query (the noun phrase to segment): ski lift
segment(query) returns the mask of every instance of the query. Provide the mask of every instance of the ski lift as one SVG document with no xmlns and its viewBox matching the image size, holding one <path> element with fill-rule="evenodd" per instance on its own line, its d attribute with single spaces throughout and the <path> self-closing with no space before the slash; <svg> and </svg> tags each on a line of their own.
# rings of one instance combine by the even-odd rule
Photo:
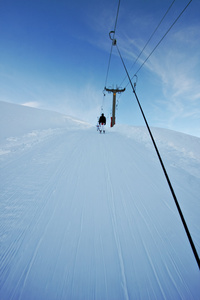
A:
<svg viewBox="0 0 200 300">
<path fill-rule="evenodd" d="M 138 78 L 136 74 L 132 77 L 134 78 L 135 76 L 134 89 L 136 89 L 136 85 L 138 80 Z"/>
<path fill-rule="evenodd" d="M 114 37 L 115 31 L 110 31 L 109 34 L 109 36 L 112 41 L 112 45 L 115 46 L 117 43 L 116 39 L 114 39 Z M 111 36 L 113 33 L 113 37 Z"/>
</svg>

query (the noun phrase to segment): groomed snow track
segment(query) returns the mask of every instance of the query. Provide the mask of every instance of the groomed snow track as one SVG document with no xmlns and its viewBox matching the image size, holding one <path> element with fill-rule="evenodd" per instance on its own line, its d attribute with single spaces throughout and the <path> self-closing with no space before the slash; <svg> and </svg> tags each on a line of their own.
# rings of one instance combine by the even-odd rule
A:
<svg viewBox="0 0 200 300">
<path fill-rule="evenodd" d="M 105 135 L 100 135 L 92 128 L 67 130 L 63 129 L 45 130 L 43 135 L 38 131 L 22 143 L 13 142 L 12 149 L 2 156 L 1 167 L 0 254 L 0 299 L 4 300 L 19 299 L 23 300 L 40 299 L 77 299 L 121 300 L 126 299 L 199 299 L 200 291 L 200 279 L 199 272 L 182 225 L 155 154 L 150 146 L 141 141 L 131 139 L 115 131 L 107 131 Z M 190 197 L 191 205 L 187 216 L 196 243 L 199 238 L 198 215 L 199 207 L 194 211 L 198 189 Z M 188 196 L 193 183 L 191 176 L 189 184 L 185 184 L 184 194 Z M 176 170 L 172 173 L 175 181 L 181 173 L 183 181 L 187 176 Z M 182 204 L 183 208 L 188 206 L 185 200 Z M 181 194 L 182 183 L 178 188 Z"/>
</svg>

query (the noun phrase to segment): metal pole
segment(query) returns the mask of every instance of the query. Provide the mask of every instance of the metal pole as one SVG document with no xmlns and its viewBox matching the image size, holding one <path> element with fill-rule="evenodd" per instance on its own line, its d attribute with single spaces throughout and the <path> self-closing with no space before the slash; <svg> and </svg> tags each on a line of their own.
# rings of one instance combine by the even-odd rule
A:
<svg viewBox="0 0 200 300">
<path fill-rule="evenodd" d="M 120 93 L 125 91 L 125 87 L 124 89 L 117 89 L 119 88 L 115 89 L 109 89 L 105 87 L 104 90 L 106 90 L 108 92 L 112 92 L 113 94 L 113 100 L 112 111 L 112 115 L 111 126 L 112 128 L 115 124 L 115 118 L 116 102 L 116 93 Z"/>
<path fill-rule="evenodd" d="M 112 128 L 115 124 L 115 116 L 116 102 L 116 92 L 113 92 L 113 99 L 112 114 L 112 121 L 111 126 Z"/>
</svg>

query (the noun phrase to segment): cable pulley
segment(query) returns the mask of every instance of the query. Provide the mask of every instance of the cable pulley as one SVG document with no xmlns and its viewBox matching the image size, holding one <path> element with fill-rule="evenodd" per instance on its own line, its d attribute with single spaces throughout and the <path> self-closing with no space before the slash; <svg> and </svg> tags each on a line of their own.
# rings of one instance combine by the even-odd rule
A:
<svg viewBox="0 0 200 300">
<path fill-rule="evenodd" d="M 135 76 L 134 89 L 136 89 L 136 85 L 138 80 L 138 76 L 136 74 L 132 77 L 134 78 Z"/>
<path fill-rule="evenodd" d="M 115 46 L 117 42 L 115 38 L 114 39 L 115 33 L 115 31 L 110 31 L 109 34 L 109 36 L 112 41 L 112 45 Z M 114 36 L 111 36 L 112 35 Z"/>
</svg>

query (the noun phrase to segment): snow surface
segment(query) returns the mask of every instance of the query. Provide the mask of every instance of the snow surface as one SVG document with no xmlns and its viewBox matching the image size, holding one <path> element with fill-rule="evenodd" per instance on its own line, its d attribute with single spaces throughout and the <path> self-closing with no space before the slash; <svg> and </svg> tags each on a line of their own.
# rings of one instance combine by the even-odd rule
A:
<svg viewBox="0 0 200 300">
<path fill-rule="evenodd" d="M 0 163 L 1 167 L 0 234 L 0 300 L 21 299 L 71 299 L 121 299 L 200 299 L 200 273 L 178 213 L 146 129 L 142 127 L 116 126 L 112 129 L 106 128 L 106 134 L 99 135 L 95 128 L 85 123 L 56 113 L 0 102 Z M 196 247 L 200 254 L 200 139 L 195 137 L 163 129 L 153 128 L 153 132 Z"/>
</svg>

